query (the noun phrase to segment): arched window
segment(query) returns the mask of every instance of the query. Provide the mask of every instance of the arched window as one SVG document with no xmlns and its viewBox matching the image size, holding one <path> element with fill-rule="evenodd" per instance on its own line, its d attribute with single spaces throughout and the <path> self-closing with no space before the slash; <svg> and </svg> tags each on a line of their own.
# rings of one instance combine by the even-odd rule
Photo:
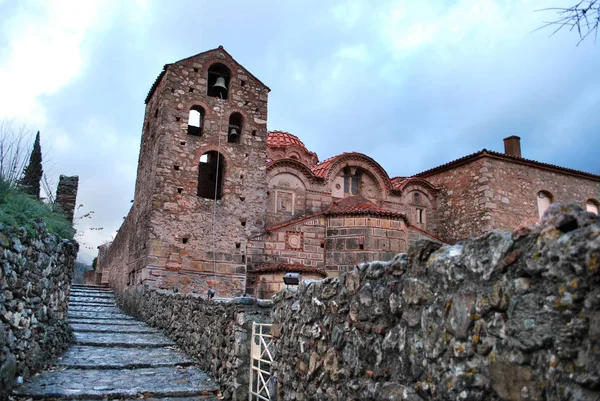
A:
<svg viewBox="0 0 600 401">
<path fill-rule="evenodd" d="M 225 161 L 222 155 L 215 151 L 210 151 L 203 154 L 200 158 L 198 178 L 198 187 L 197 196 L 210 199 L 221 199 L 222 193 L 223 177 L 225 173 Z"/>
<path fill-rule="evenodd" d="M 591 212 L 597 215 L 599 214 L 599 203 L 598 201 L 593 199 L 590 199 L 586 201 L 586 210 L 589 212 Z"/>
<path fill-rule="evenodd" d="M 242 134 L 243 124 L 243 117 L 239 112 L 235 112 L 231 114 L 229 119 L 228 138 L 228 143 L 240 143 L 240 139 Z"/>
<path fill-rule="evenodd" d="M 551 194 L 549 192 L 545 191 L 540 191 L 537 195 L 537 200 L 539 217 L 541 218 L 544 213 L 552 202 L 553 198 Z"/>
<path fill-rule="evenodd" d="M 208 96 L 226 99 L 228 98 L 228 92 L 230 81 L 231 73 L 228 67 L 220 63 L 215 63 L 209 67 L 208 71 L 207 94 Z"/>
<path fill-rule="evenodd" d="M 201 136 L 203 133 L 203 129 L 205 112 L 203 108 L 199 106 L 193 106 L 189 113 L 188 122 L 188 135 Z"/>
<path fill-rule="evenodd" d="M 420 193 L 416 192 L 413 195 L 413 203 L 416 204 L 421 204 L 421 200 Z"/>
</svg>

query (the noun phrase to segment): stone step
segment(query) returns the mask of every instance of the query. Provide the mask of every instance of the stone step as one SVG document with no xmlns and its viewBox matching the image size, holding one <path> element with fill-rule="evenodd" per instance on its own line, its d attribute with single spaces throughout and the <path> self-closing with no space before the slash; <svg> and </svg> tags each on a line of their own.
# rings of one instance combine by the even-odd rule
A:
<svg viewBox="0 0 600 401">
<path fill-rule="evenodd" d="M 73 285 L 70 289 L 71 291 L 90 292 L 95 292 L 112 293 L 112 291 L 110 288 L 94 287 L 73 287 Z"/>
<path fill-rule="evenodd" d="M 80 318 L 98 320 L 133 320 L 133 317 L 126 315 L 122 313 L 104 313 L 84 311 L 73 311 L 69 310 L 68 318 Z"/>
<path fill-rule="evenodd" d="M 72 283 L 71 288 L 82 289 L 95 289 L 110 290 L 110 287 L 105 285 L 87 285 L 73 284 Z"/>
<path fill-rule="evenodd" d="M 96 294 L 84 293 L 75 293 L 71 292 L 70 294 L 70 298 L 77 297 L 88 298 L 109 299 L 115 299 L 115 295 L 110 293 L 104 294 L 99 294 L 101 293 Z"/>
<path fill-rule="evenodd" d="M 128 325 L 135 326 L 143 323 L 141 323 L 133 319 L 97 319 L 81 318 L 77 318 L 69 317 L 69 324 L 80 324 L 97 325 L 101 326 L 106 325 Z"/>
<path fill-rule="evenodd" d="M 71 326 L 75 332 L 95 332 L 128 333 L 158 333 L 159 331 L 145 324 L 131 325 L 103 324 L 86 324 L 70 323 Z"/>
<path fill-rule="evenodd" d="M 69 307 L 74 306 L 117 306 L 115 302 L 110 300 L 100 301 L 96 300 L 98 299 L 93 299 L 87 300 L 69 300 Z"/>
<path fill-rule="evenodd" d="M 114 297 L 114 293 L 113 293 L 109 291 L 104 292 L 96 291 L 70 291 L 70 295 L 84 296 L 88 296 L 109 297 Z"/>
<path fill-rule="evenodd" d="M 183 397 L 216 396 L 218 392 L 218 387 L 205 373 L 194 367 L 175 368 L 159 367 L 157 368 L 127 369 L 120 370 L 110 369 L 69 369 L 49 371 L 44 371 L 33 377 L 33 381 L 28 381 L 14 390 L 14 395 L 22 397 L 42 398 L 47 399 L 53 397 L 63 399 L 72 399 L 135 398 L 140 396 L 157 398 L 170 397 Z"/>
<path fill-rule="evenodd" d="M 75 305 L 73 306 L 69 305 L 69 311 L 91 312 L 100 313 L 122 313 L 120 309 L 115 305 L 90 306 L 80 305 Z"/>
<path fill-rule="evenodd" d="M 102 347 L 74 345 L 58 360 L 57 365 L 70 368 L 85 369 L 124 369 L 143 368 L 189 366 L 193 364 L 193 360 L 173 347 L 166 347 L 135 349 L 122 347 Z"/>
<path fill-rule="evenodd" d="M 132 348 L 143 347 L 158 347 L 171 346 L 175 344 L 174 342 L 163 335 L 159 333 L 113 333 L 91 332 L 75 332 L 75 343 L 81 345 L 99 346 L 118 347 L 128 347 Z"/>
</svg>

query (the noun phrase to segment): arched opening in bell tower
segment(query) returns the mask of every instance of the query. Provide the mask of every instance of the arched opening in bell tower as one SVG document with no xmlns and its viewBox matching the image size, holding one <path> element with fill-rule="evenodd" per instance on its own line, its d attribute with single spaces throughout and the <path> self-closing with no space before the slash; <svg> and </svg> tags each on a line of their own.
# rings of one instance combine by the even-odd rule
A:
<svg viewBox="0 0 600 401">
<path fill-rule="evenodd" d="M 210 151 L 205 153 L 200 157 L 198 177 L 198 186 L 197 195 L 203 198 L 220 200 L 222 196 L 223 177 L 225 173 L 225 159 L 221 154 L 215 151 Z"/>
<path fill-rule="evenodd" d="M 219 63 L 215 63 L 210 66 L 208 70 L 207 89 L 207 95 L 213 97 L 227 99 L 228 97 L 231 73 L 228 67 L 223 64 Z"/>
</svg>

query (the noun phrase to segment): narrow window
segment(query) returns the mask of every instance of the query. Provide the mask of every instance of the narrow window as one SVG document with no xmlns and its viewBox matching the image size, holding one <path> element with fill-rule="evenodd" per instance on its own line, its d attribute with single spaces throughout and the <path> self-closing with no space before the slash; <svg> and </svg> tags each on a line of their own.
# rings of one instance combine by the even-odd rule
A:
<svg viewBox="0 0 600 401">
<path fill-rule="evenodd" d="M 229 69 L 224 65 L 220 63 L 216 63 L 211 65 L 208 71 L 208 78 L 207 95 L 213 97 L 224 99 L 228 99 L 228 91 L 230 79 L 231 74 Z"/>
<path fill-rule="evenodd" d="M 416 222 L 420 224 L 424 224 L 425 222 L 425 213 L 424 209 L 420 208 L 417 208 L 416 211 Z"/>
<path fill-rule="evenodd" d="M 232 113 L 229 119 L 228 138 L 228 143 L 240 143 L 241 133 L 242 135 L 243 122 L 243 118 L 241 114 L 237 112 Z"/>
<path fill-rule="evenodd" d="M 599 214 L 599 210 L 598 201 L 591 199 L 586 202 L 586 210 L 597 215 Z"/>
<path fill-rule="evenodd" d="M 205 112 L 203 108 L 199 106 L 193 106 L 189 113 L 188 122 L 188 135 L 201 136 L 202 134 Z"/>
<path fill-rule="evenodd" d="M 346 168 L 344 175 L 344 193 L 349 194 L 355 195 L 359 194 L 360 176 L 359 171 L 355 168 Z"/>
<path fill-rule="evenodd" d="M 541 218 L 542 217 L 544 213 L 552 202 L 552 195 L 548 192 L 544 191 L 540 191 L 539 193 L 538 191 L 537 201 L 539 217 Z"/>
<path fill-rule="evenodd" d="M 198 187 L 197 196 L 210 199 L 221 199 L 222 193 L 223 178 L 225 171 L 225 161 L 222 155 L 215 151 L 209 151 L 201 156 L 199 165 L 198 182 Z"/>
</svg>

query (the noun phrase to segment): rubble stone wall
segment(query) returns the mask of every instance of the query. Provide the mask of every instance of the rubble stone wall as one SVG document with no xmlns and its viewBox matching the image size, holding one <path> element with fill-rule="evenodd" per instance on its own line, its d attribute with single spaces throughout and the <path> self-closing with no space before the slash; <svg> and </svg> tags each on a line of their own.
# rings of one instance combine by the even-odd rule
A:
<svg viewBox="0 0 600 401">
<path fill-rule="evenodd" d="M 126 289 L 119 295 L 118 300 L 121 307 L 127 312 L 155 327 L 161 329 L 189 355 L 197 360 L 199 366 L 211 374 L 222 386 L 224 400 L 248 400 L 252 322 L 263 323 L 270 323 L 271 302 L 248 297 L 225 299 L 207 300 L 196 294 L 183 294 L 160 290 L 151 290 L 138 287 Z"/>
<path fill-rule="evenodd" d="M 37 224 L 33 236 L 24 229 L 11 228 L 0 226 L 0 399 L 4 399 L 10 391 L 18 377 L 28 377 L 68 348 L 72 340 L 72 333 L 67 321 L 69 291 L 78 247 L 77 243 L 71 240 L 60 239 L 57 235 L 46 233 L 45 224 Z"/>
<path fill-rule="evenodd" d="M 596 215 L 582 211 L 577 205 L 551 205 L 539 224 L 510 233 L 492 233 L 452 246 L 420 241 L 389 262 L 366 263 L 340 277 L 301 283 L 297 291 L 285 290 L 274 296 L 273 320 L 277 331 L 275 374 L 278 379 L 279 400 L 570 400 L 600 400 L 600 222 Z"/>
</svg>

